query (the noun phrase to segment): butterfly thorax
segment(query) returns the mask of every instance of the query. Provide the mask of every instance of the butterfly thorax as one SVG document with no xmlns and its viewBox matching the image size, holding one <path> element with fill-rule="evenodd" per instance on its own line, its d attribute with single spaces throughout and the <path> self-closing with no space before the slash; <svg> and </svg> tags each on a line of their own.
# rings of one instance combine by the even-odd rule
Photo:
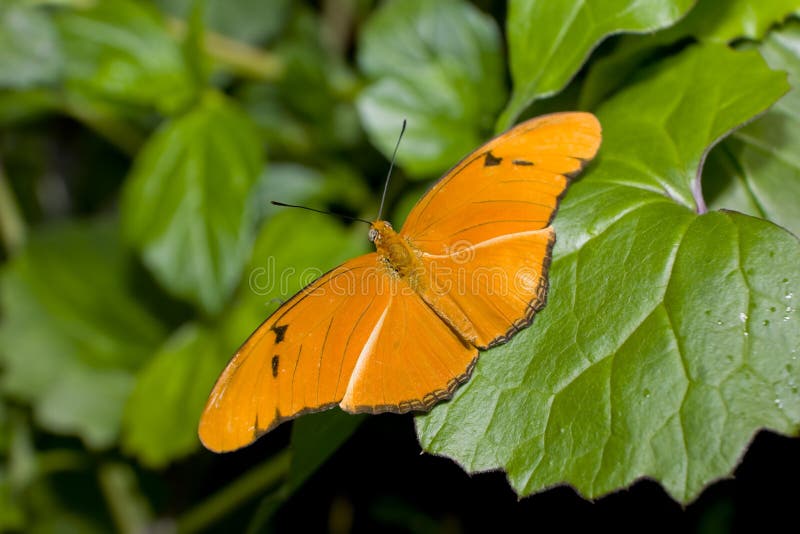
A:
<svg viewBox="0 0 800 534">
<path fill-rule="evenodd" d="M 375 244 L 377 252 L 381 260 L 393 275 L 405 278 L 413 285 L 418 283 L 419 274 L 423 271 L 423 266 L 418 257 L 418 253 L 411 243 L 405 238 L 397 233 L 387 221 L 377 221 L 371 224 L 369 236 L 371 241 Z"/>
</svg>

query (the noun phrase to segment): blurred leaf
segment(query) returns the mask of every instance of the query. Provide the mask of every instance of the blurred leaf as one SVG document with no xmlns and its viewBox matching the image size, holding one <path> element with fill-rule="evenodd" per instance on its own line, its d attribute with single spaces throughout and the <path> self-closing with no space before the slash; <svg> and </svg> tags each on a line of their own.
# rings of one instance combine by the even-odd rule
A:
<svg viewBox="0 0 800 534">
<path fill-rule="evenodd" d="M 91 448 L 109 447 L 116 439 L 123 406 L 133 384 L 132 371 L 148 358 L 163 336 L 163 329 L 136 299 L 128 278 L 129 256 L 119 245 L 116 226 L 103 222 L 67 224 L 32 233 L 26 247 L 4 269 L 0 280 L 3 318 L 0 328 L 0 359 L 3 365 L 2 388 L 4 393 L 32 404 L 37 423 L 53 432 L 79 435 Z"/>
<path fill-rule="evenodd" d="M 626 486 L 645 476 L 656 479 L 676 501 L 691 502 L 708 483 L 731 473 L 755 433 L 763 427 L 786 435 L 800 432 L 800 331 L 794 299 L 800 292 L 800 244 L 795 237 L 769 222 L 730 212 L 695 213 L 696 178 L 709 145 L 774 102 L 787 89 L 782 74 L 770 71 L 756 52 L 734 52 L 723 46 L 695 46 L 670 59 L 605 104 L 597 113 L 604 127 L 604 144 L 594 168 L 571 188 L 555 221 L 559 238 L 552 267 L 550 302 L 532 325 L 507 344 L 482 355 L 473 377 L 450 401 L 417 420 L 419 437 L 426 451 L 449 456 L 470 471 L 502 468 L 520 496 L 566 482 L 591 499 Z"/>
<path fill-rule="evenodd" d="M 142 464 L 152 468 L 163 468 L 171 461 L 193 452 L 198 448 L 197 428 L 200 414 L 215 381 L 231 354 L 207 329 L 191 324 L 183 327 L 172 335 L 149 363 L 139 372 L 134 390 L 126 407 L 122 441 L 125 451 L 138 457 Z"/>
<path fill-rule="evenodd" d="M 238 281 L 249 254 L 253 235 L 253 210 L 248 208 L 249 195 L 262 167 L 261 147 L 251 122 L 236 105 L 219 94 L 208 92 L 196 108 L 167 122 L 149 140 L 137 157 L 123 196 L 121 211 L 127 238 L 140 249 L 145 263 L 164 287 L 174 294 L 198 304 L 205 312 L 215 314 L 221 310 Z"/>
<path fill-rule="evenodd" d="M 712 208 L 728 208 L 768 219 L 800 236 L 800 114 L 800 23 L 795 21 L 782 30 L 771 33 L 759 49 L 772 68 L 787 70 L 793 88 L 762 117 L 736 132 L 710 154 L 704 181 L 704 190 L 710 192 L 709 203 Z"/>
<path fill-rule="evenodd" d="M 325 152 L 350 147 L 361 140 L 361 130 L 352 101 L 357 82 L 350 68 L 323 43 L 320 28 L 319 15 L 310 8 L 295 4 L 292 17 L 288 20 L 282 39 L 276 43 L 272 51 L 283 63 L 283 75 L 272 84 L 254 83 L 244 85 L 239 92 L 244 107 L 259 125 L 271 151 L 308 157 L 318 162 Z"/>
<path fill-rule="evenodd" d="M 0 529 L 7 532 L 16 531 L 21 531 L 25 524 L 24 514 L 21 505 L 14 499 L 13 492 L 4 467 L 0 467 Z"/>
<path fill-rule="evenodd" d="M 396 1 L 386 3 L 373 13 L 362 29 L 358 49 L 358 64 L 373 83 L 360 93 L 357 103 L 361 119 L 372 143 L 389 158 L 395 146 L 403 119 L 408 119 L 408 128 L 396 161 L 413 176 L 428 177 L 449 167 L 474 148 L 491 128 L 497 113 L 505 99 L 500 37 L 495 21 L 462 0 L 425 1 L 421 0 Z"/>
<path fill-rule="evenodd" d="M 54 93 L 48 90 L 40 89 L 31 89 L 20 91 L 6 91 L 0 90 L 0 126 L 4 126 L 15 123 L 23 122 L 37 118 L 58 108 L 59 102 Z"/>
<path fill-rule="evenodd" d="M 246 42 L 254 43 L 269 40 L 277 35 L 285 26 L 292 3 L 288 0 L 206 0 L 205 21 L 209 29 Z M 160 6 L 163 10 L 177 17 L 185 17 L 193 0 L 156 0 L 156 4 Z"/>
<path fill-rule="evenodd" d="M 405 220 L 410 212 L 416 204 L 430 188 L 429 183 L 409 190 L 397 202 L 392 212 L 392 216 L 390 220 L 395 228 L 401 228 Z"/>
<path fill-rule="evenodd" d="M 23 89 L 55 82 L 59 79 L 62 65 L 59 36 L 49 16 L 41 9 L 14 2 L 5 2 L 0 8 L 0 87 Z"/>
<path fill-rule="evenodd" d="M 580 108 L 589 109 L 596 107 L 606 96 L 625 83 L 638 67 L 648 64 L 657 54 L 660 48 L 677 43 L 689 37 L 699 40 L 726 43 L 740 38 L 761 39 L 771 25 L 781 21 L 791 13 L 800 14 L 800 7 L 795 0 L 698 0 L 696 5 L 683 20 L 668 29 L 647 35 L 634 35 L 621 37 L 612 53 L 599 59 L 592 64 L 582 88 Z"/>
<path fill-rule="evenodd" d="M 268 218 L 279 212 L 284 212 L 286 208 L 275 206 L 269 203 L 274 200 L 292 204 L 308 205 L 314 207 L 324 207 L 334 203 L 357 210 L 361 210 L 374 204 L 372 194 L 355 171 L 344 165 L 334 166 L 320 170 L 293 163 L 271 163 L 259 179 L 257 190 L 253 195 L 253 203 L 260 212 L 260 218 Z"/>
<path fill-rule="evenodd" d="M 696 0 L 626 0 L 598 1 L 571 0 L 556 2 L 541 0 L 511 0 L 509 4 L 507 27 L 511 72 L 514 84 L 512 97 L 498 121 L 497 131 L 504 130 L 511 126 L 522 111 L 536 99 L 552 95 L 564 87 L 586 61 L 593 48 L 609 35 L 624 32 L 648 32 L 674 24 L 693 6 Z"/>
<path fill-rule="evenodd" d="M 193 78 L 186 65 L 179 46 L 167 32 L 160 14 L 146 3 L 129 0 L 103 0 L 90 9 L 64 11 L 57 19 L 62 36 L 66 61 L 66 75 L 71 86 L 87 92 L 95 97 L 144 106 L 152 106 L 164 113 L 176 112 L 186 106 L 197 93 Z"/>
</svg>

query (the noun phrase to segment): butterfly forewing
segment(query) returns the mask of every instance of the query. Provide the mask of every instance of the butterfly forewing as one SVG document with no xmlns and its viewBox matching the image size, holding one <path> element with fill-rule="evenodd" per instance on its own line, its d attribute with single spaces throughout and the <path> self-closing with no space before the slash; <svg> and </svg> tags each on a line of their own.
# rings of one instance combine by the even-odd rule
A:
<svg viewBox="0 0 800 534">
<path fill-rule="evenodd" d="M 433 254 L 444 254 L 495 237 L 541 229 L 549 226 L 561 196 L 568 185 L 568 177 L 581 169 L 585 162 L 594 156 L 601 141 L 600 126 L 595 117 L 587 113 L 560 113 L 541 117 L 524 122 L 486 144 L 465 158 L 442 178 L 412 209 L 401 232 L 419 248 Z"/>
</svg>

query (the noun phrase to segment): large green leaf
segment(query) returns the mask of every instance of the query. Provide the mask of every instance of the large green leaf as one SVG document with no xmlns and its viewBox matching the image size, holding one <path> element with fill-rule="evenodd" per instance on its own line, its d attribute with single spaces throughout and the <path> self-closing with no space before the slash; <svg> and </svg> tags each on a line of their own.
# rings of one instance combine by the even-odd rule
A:
<svg viewBox="0 0 800 534">
<path fill-rule="evenodd" d="M 783 74 L 770 71 L 756 52 L 736 53 L 720 45 L 694 46 L 662 63 L 598 110 L 605 137 L 598 160 L 584 178 L 572 186 L 556 219 L 557 234 L 549 303 L 531 327 L 506 344 L 482 355 L 472 379 L 446 404 L 417 419 L 419 437 L 426 450 L 451 457 L 471 472 L 502 467 L 518 494 L 525 495 L 558 484 L 571 484 L 582 494 L 592 498 L 626 486 L 644 476 L 655 478 L 677 501 L 690 502 L 710 481 L 730 475 L 756 431 L 765 427 L 784 434 L 800 431 L 800 330 L 795 298 L 800 290 L 800 244 L 795 237 L 772 223 L 733 212 L 704 213 L 698 180 L 706 151 L 715 141 L 774 102 L 787 89 Z"/>
<path fill-rule="evenodd" d="M 513 94 L 498 122 L 498 130 L 503 130 L 511 126 L 518 115 L 534 100 L 554 94 L 563 88 L 586 61 L 591 51 L 608 35 L 623 32 L 649 32 L 673 24 L 693 6 L 696 0 L 605 0 L 601 1 L 569 0 L 555 2 L 546 0 L 510 0 L 507 26 L 511 72 L 513 80 Z"/>
<path fill-rule="evenodd" d="M 408 120 L 408 128 L 396 160 L 412 175 L 429 176 L 450 166 L 476 146 L 491 128 L 495 115 L 505 99 L 498 27 L 493 20 L 462 0 L 430 2 L 423 0 L 389 1 L 371 16 L 361 33 L 358 50 L 358 63 L 372 82 L 358 97 L 358 109 L 371 142 L 389 157 L 395 145 L 403 118 Z"/>
<path fill-rule="evenodd" d="M 142 252 L 144 261 L 163 285 L 174 294 L 197 303 L 208 313 L 219 313 L 237 283 L 250 251 L 253 234 L 254 213 L 249 204 L 249 196 L 262 168 L 262 156 L 257 134 L 250 120 L 231 102 L 218 93 L 208 93 L 194 109 L 166 123 L 147 143 L 138 155 L 123 198 L 122 211 L 126 235 Z"/>
<path fill-rule="evenodd" d="M 60 76 L 62 60 L 60 50 L 59 36 L 50 18 L 42 10 L 14 2 L 8 2 L 0 7 L 0 88 L 25 88 L 55 82 Z"/>
<path fill-rule="evenodd" d="M 123 407 L 133 383 L 133 371 L 148 358 L 163 336 L 162 327 L 135 298 L 135 289 L 129 285 L 129 255 L 119 245 L 116 225 L 94 222 L 70 224 L 33 233 L 26 247 L 2 272 L 2 296 L 3 318 L 0 328 L 0 357 L 3 365 L 2 388 L 5 394 L 18 398 L 32 405 L 38 423 L 49 431 L 79 435 L 91 447 L 104 447 L 113 443 L 118 432 Z"/>
<path fill-rule="evenodd" d="M 94 96 L 124 103 L 151 106 L 168 113 L 181 109 L 196 93 L 193 77 L 186 65 L 179 45 L 168 34 L 159 13 L 146 3 L 129 0 L 104 0 L 94 3 L 91 9 L 65 11 L 57 18 L 62 35 L 66 65 L 66 77 L 71 85 Z"/>
<path fill-rule="evenodd" d="M 711 180 L 704 180 L 704 190 L 709 192 L 709 204 L 715 208 L 729 208 L 768 219 L 800 236 L 800 114 L 800 23 L 794 21 L 783 30 L 771 33 L 760 48 L 771 68 L 788 70 L 792 90 L 777 103 L 762 117 L 733 134 L 709 155 L 706 174 Z"/>
<path fill-rule="evenodd" d="M 698 0 L 697 4 L 683 20 L 666 30 L 647 35 L 631 35 L 620 38 L 613 52 L 593 63 L 581 91 L 581 107 L 585 109 L 594 108 L 610 93 L 634 74 L 637 68 L 656 56 L 661 47 L 668 46 L 687 38 L 703 41 L 727 43 L 740 38 L 761 39 L 772 24 L 782 21 L 790 13 L 800 14 L 800 8 L 796 0 Z"/>
</svg>

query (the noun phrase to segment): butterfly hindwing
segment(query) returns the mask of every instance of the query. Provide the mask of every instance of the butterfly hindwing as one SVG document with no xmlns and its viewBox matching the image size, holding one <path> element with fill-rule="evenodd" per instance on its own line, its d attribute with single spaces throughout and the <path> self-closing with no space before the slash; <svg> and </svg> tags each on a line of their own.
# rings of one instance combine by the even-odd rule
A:
<svg viewBox="0 0 800 534">
<path fill-rule="evenodd" d="M 392 287 L 389 301 L 353 372 L 350 385 L 341 403 L 342 408 L 351 412 L 405 412 L 413 410 L 427 410 L 436 402 L 450 397 L 457 386 L 468 379 L 478 356 L 478 350 L 465 341 L 442 320 L 404 280 L 396 280 Z"/>
<path fill-rule="evenodd" d="M 443 310 L 458 310 L 463 316 L 460 321 L 452 321 L 463 337 L 482 350 L 505 342 L 515 333 L 530 324 L 534 313 L 543 307 L 546 301 L 549 260 L 555 236 L 551 226 L 541 230 L 522 232 L 489 239 L 447 255 L 422 254 L 421 258 L 429 274 L 431 289 L 422 294 L 424 298 Z M 451 319 L 457 314 L 451 311 L 446 318 Z"/>
</svg>

